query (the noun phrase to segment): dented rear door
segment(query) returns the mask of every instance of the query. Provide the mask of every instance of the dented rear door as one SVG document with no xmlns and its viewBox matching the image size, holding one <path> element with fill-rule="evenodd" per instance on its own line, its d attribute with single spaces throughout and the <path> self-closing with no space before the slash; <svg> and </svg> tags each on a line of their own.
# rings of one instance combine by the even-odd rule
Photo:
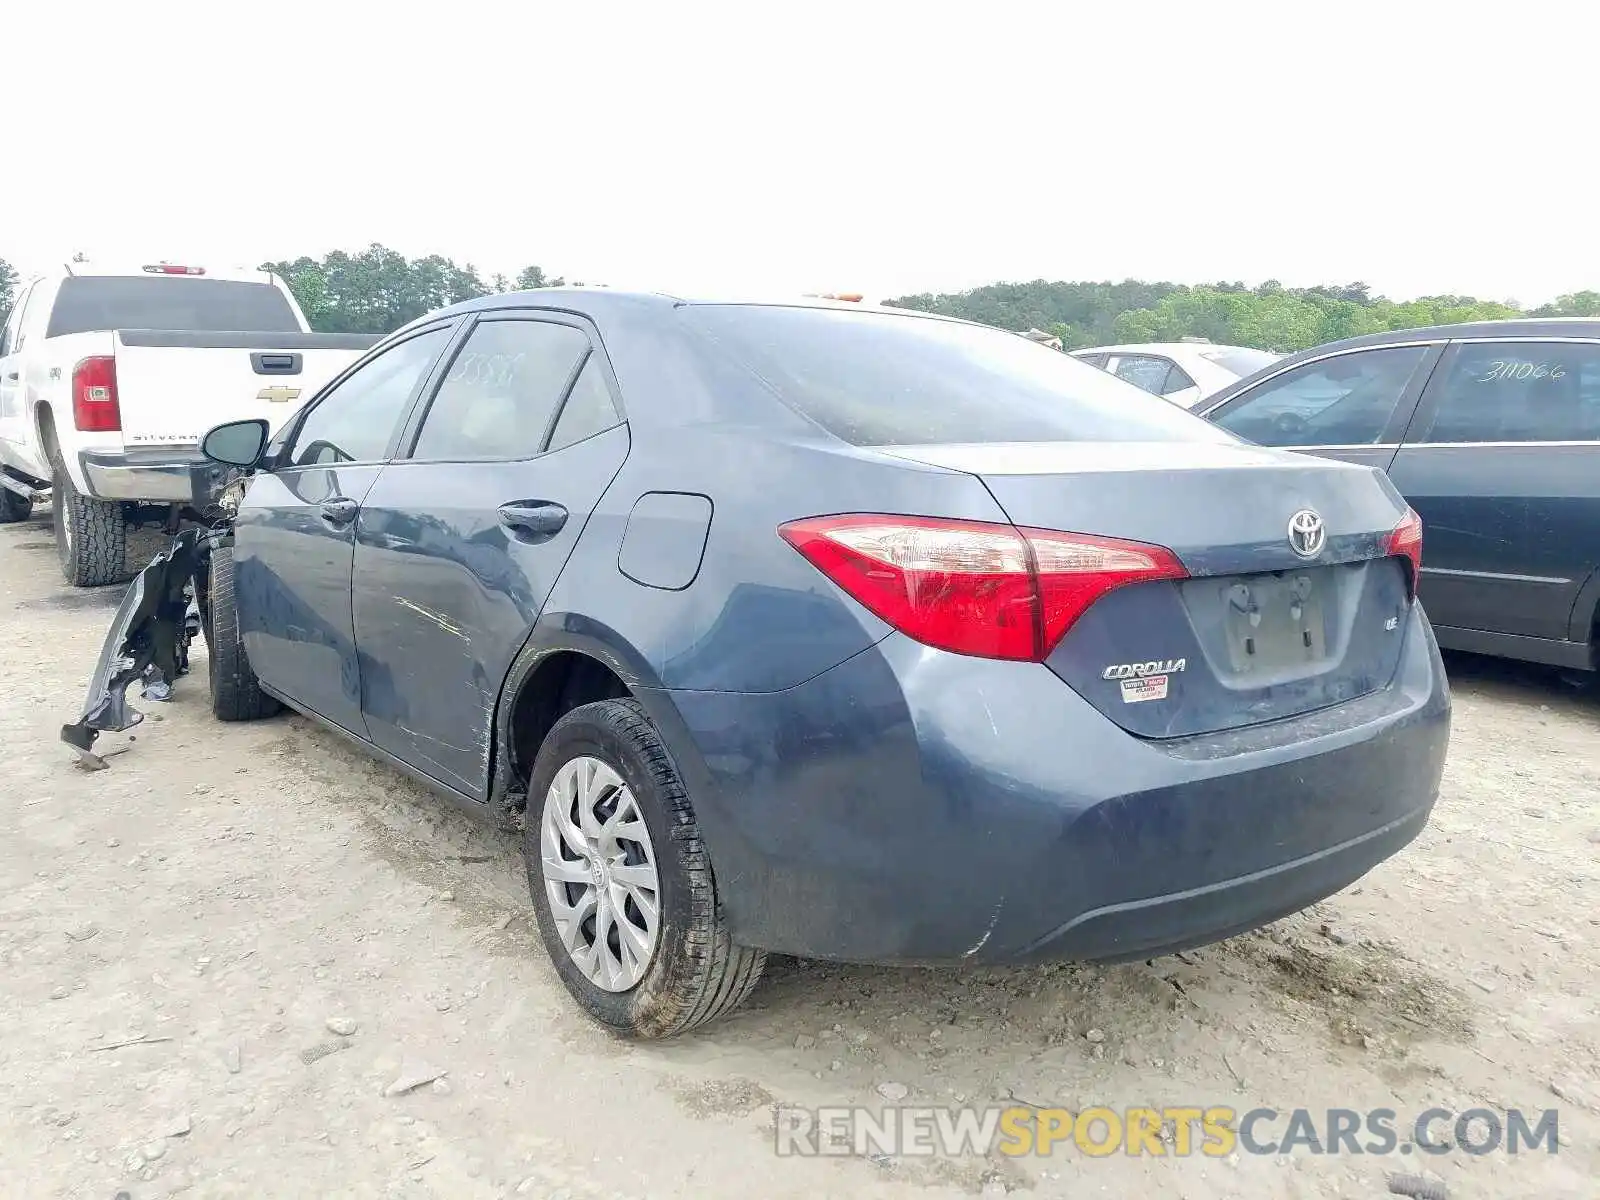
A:
<svg viewBox="0 0 1600 1200">
<path fill-rule="evenodd" d="M 627 456 L 629 441 L 609 372 L 588 330 L 578 324 L 511 318 L 480 320 L 446 371 L 413 436 L 410 457 L 387 465 L 364 501 L 357 531 L 353 578 L 353 620 L 361 661 L 362 705 L 366 727 L 374 743 L 433 778 L 474 800 L 486 800 L 494 709 L 499 689 L 596 505 Z"/>
</svg>

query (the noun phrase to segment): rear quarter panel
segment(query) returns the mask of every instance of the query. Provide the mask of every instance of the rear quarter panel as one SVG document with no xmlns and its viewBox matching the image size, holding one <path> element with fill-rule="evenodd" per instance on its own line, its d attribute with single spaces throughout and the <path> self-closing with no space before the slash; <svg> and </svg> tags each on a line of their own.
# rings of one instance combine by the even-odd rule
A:
<svg viewBox="0 0 1600 1200">
<path fill-rule="evenodd" d="M 739 430 L 667 428 L 635 439 L 633 452 L 597 508 L 544 609 L 540 624 L 584 631 L 614 646 L 647 685 L 666 688 L 766 693 L 791 688 L 881 640 L 890 629 L 844 594 L 778 536 L 779 525 L 796 518 L 842 512 L 926 513 L 989 521 L 1006 519 L 980 482 L 969 475 L 891 460 L 838 445 L 761 439 Z M 713 509 L 699 570 L 685 589 L 647 586 L 626 575 L 618 565 L 629 520 L 638 498 L 652 491 L 705 496 Z"/>
</svg>

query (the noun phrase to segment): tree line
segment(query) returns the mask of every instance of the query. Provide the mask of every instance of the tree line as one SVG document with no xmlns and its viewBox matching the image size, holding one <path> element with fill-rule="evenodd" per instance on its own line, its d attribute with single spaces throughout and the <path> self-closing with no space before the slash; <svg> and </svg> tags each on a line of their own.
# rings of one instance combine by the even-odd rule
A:
<svg viewBox="0 0 1600 1200">
<path fill-rule="evenodd" d="M 1514 303 L 1440 294 L 1403 302 L 1373 295 L 1365 283 L 1290 289 L 1273 280 L 1252 288 L 1238 282 L 1193 286 L 1164 282 L 1039 282 L 998 283 L 958 293 L 909 295 L 885 302 L 890 305 L 966 318 L 1020 332 L 1036 328 L 1060 338 L 1066 350 L 1109 344 L 1172 341 L 1188 336 L 1278 352 L 1293 351 L 1360 334 L 1440 324 L 1530 316 L 1600 316 L 1600 292 L 1580 291 L 1527 311 Z"/>
<path fill-rule="evenodd" d="M 1038 328 L 1060 338 L 1066 349 L 1126 342 L 1170 341 L 1189 336 L 1285 353 L 1358 334 L 1429 325 L 1524 316 L 1600 316 L 1600 291 L 1582 291 L 1526 311 L 1514 303 L 1442 294 L 1402 302 L 1374 295 L 1364 282 L 1292 289 L 1271 280 L 1253 288 L 1235 282 L 1193 286 L 1167 282 L 1037 282 L 997 283 L 958 293 L 908 295 L 887 301 L 890 305 L 966 318 L 1020 332 Z M 510 278 L 499 273 L 484 278 L 474 266 L 435 255 L 411 259 L 377 243 L 355 252 L 337 251 L 260 264 L 284 278 L 316 331 L 384 334 L 440 307 L 482 295 L 564 284 L 532 265 Z M 0 259 L 0 321 L 4 320 L 18 283 L 16 271 Z"/>
</svg>

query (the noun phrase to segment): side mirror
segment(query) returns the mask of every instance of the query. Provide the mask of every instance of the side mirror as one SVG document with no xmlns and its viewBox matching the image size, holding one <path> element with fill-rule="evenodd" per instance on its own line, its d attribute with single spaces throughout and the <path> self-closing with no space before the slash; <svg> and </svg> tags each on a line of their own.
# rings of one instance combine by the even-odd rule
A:
<svg viewBox="0 0 1600 1200">
<path fill-rule="evenodd" d="M 259 464 L 269 439 L 269 424 L 265 419 L 256 418 L 225 423 L 215 426 L 205 434 L 200 443 L 201 452 L 206 457 L 223 465 L 240 468 L 253 468 Z"/>
</svg>

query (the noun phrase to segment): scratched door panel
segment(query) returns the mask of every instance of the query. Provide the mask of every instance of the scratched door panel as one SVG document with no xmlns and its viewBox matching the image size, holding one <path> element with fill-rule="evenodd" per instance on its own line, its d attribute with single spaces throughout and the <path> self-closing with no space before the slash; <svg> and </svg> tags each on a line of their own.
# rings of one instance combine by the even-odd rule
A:
<svg viewBox="0 0 1600 1200">
<path fill-rule="evenodd" d="M 621 425 L 561 450 L 525 461 L 459 463 L 398 461 L 386 467 L 367 496 L 359 522 L 353 578 L 353 619 L 362 668 L 363 712 L 372 741 L 409 764 L 474 799 L 485 800 L 494 706 L 502 683 L 594 507 L 627 456 L 628 432 Z M 559 530 L 546 536 L 513 529 L 502 521 L 500 506 L 535 501 L 558 505 L 569 514 Z"/>
<path fill-rule="evenodd" d="M 257 475 L 235 523 L 235 580 L 241 636 L 259 679 L 298 704 L 358 735 L 366 734 L 360 712 L 359 671 L 348 594 L 354 542 L 353 524 L 332 524 L 324 517 L 323 504 L 337 498 L 360 501 L 381 469 L 378 465 L 344 464 L 335 467 L 297 469 Z"/>
</svg>

